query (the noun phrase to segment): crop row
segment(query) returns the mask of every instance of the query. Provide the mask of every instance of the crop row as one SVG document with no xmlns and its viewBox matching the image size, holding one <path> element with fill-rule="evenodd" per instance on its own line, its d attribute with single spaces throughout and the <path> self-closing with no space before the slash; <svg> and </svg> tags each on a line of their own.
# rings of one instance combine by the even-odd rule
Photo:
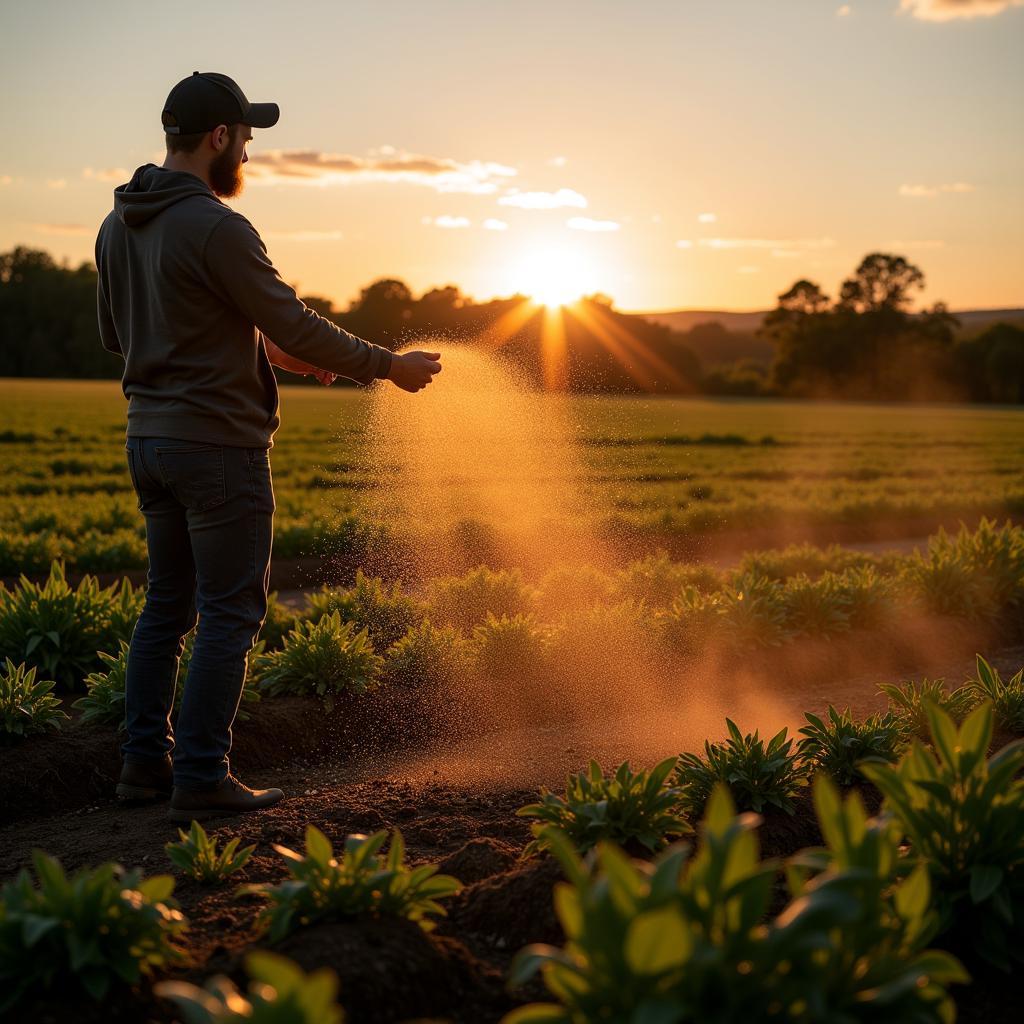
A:
<svg viewBox="0 0 1024 1024">
<path fill-rule="evenodd" d="M 315 694 L 329 701 L 337 694 L 358 694 L 380 686 L 453 690 L 469 677 L 482 681 L 482 692 L 513 678 L 543 694 L 545 679 L 584 679 L 592 686 L 634 676 L 639 666 L 670 668 L 673 660 L 716 652 L 737 655 L 755 649 L 838 635 L 854 630 L 897 630 L 908 617 L 927 614 L 984 622 L 1017 614 L 1024 603 L 1024 528 L 983 522 L 976 530 L 932 537 L 927 552 L 868 565 L 841 549 L 819 557 L 811 548 L 749 556 L 739 569 L 729 575 L 652 556 L 611 574 L 586 566 L 556 569 L 533 585 L 515 571 L 478 568 L 462 576 L 437 577 L 418 593 L 359 573 L 350 588 L 325 588 L 308 596 L 305 606 L 295 611 L 272 600 L 251 665 L 249 695 Z M 126 582 L 103 588 L 89 576 L 73 589 L 57 563 L 45 585 L 24 580 L 12 590 L 0 589 L 0 658 L 8 660 L 6 708 L 52 682 L 62 691 L 86 691 L 82 703 L 90 720 L 120 722 L 127 644 L 142 605 L 143 593 Z M 7 715 L 25 733 L 61 721 L 55 708 L 37 720 L 25 709 Z M 830 558 L 845 568 L 820 571 Z M 187 638 L 184 661 L 190 657 L 193 633 Z"/>
<path fill-rule="evenodd" d="M 744 811 L 750 796 L 710 754 L 705 760 L 717 777 L 708 791 L 685 759 L 670 758 L 646 772 L 623 764 L 607 776 L 597 767 L 568 779 L 564 797 L 546 792 L 518 813 L 535 821 L 525 858 L 551 851 L 566 874 L 552 894 L 566 944 L 525 947 L 512 963 L 509 981 L 514 990 L 539 972 L 553 1001 L 522 1006 L 505 1017 L 505 1024 L 534 1022 L 767 1020 L 949 1023 L 956 1016 L 949 986 L 969 984 L 970 970 L 1013 970 L 1024 950 L 1024 741 L 1014 741 L 990 757 L 994 706 L 985 700 L 960 722 L 929 699 L 920 700 L 928 734 L 891 759 L 867 757 L 855 767 L 883 796 L 880 814 L 870 819 L 856 787 L 842 795 L 835 776 L 823 765 L 812 783 L 814 811 L 824 844 L 778 861 L 761 859 L 758 846 L 759 815 Z M 36 851 L 33 876 L 26 870 L 0 890 L 0 1012 L 60 985 L 100 1000 L 116 988 L 134 987 L 183 963 L 188 923 L 172 899 L 173 877 L 147 877 L 108 863 L 67 876 L 57 861 Z M 271 947 L 291 933 L 321 922 L 399 915 L 429 930 L 461 883 L 430 864 L 408 866 L 400 832 L 348 837 L 339 851 L 319 829 L 307 826 L 304 852 L 274 846 L 285 862 L 286 880 L 242 885 L 236 898 L 263 901 L 256 923 L 258 942 Z M 264 950 L 246 958 L 252 983 L 246 995 L 221 976 L 202 989 L 186 982 L 157 981 L 155 994 L 175 1001 L 185 1021 L 286 1020 L 293 1024 L 340 1020 L 336 979 L 328 968 L 307 976 L 289 961 Z M 245 865 L 254 850 L 231 839 L 222 847 L 196 823 L 166 850 L 175 868 L 201 884 L 222 884 Z M 770 743 L 750 758 L 761 774 L 772 774 L 776 751 Z"/>
</svg>

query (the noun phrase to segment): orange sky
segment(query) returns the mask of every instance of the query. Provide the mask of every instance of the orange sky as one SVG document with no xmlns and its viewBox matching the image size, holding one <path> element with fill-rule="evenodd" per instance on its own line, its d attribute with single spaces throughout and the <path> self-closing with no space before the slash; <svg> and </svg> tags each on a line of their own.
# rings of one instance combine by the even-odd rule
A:
<svg viewBox="0 0 1024 1024">
<path fill-rule="evenodd" d="M 247 190 L 232 203 L 258 227 L 283 275 L 305 294 L 326 295 L 344 306 L 375 277 L 398 276 L 416 291 L 453 282 L 478 299 L 524 291 L 555 299 L 600 289 L 624 309 L 765 308 L 799 276 L 816 280 L 831 294 L 869 250 L 898 251 L 921 265 L 929 282 L 923 300 L 945 299 L 955 308 L 1024 305 L 1024 134 L 1015 128 L 1024 91 L 1024 9 L 1003 0 L 883 0 L 845 5 L 809 0 L 772 4 L 733 0 L 716 4 L 573 2 L 470 5 L 461 2 L 184 4 L 139 15 L 137 4 L 87 5 L 44 1 L 5 11 L 5 129 L 0 147 L 0 249 L 28 243 L 76 261 L 90 257 L 97 226 L 111 206 L 111 189 L 141 163 L 162 160 L 161 106 L 172 84 L 194 70 L 220 70 L 236 78 L 251 100 L 277 100 L 283 113 L 275 129 L 254 132 Z"/>
</svg>

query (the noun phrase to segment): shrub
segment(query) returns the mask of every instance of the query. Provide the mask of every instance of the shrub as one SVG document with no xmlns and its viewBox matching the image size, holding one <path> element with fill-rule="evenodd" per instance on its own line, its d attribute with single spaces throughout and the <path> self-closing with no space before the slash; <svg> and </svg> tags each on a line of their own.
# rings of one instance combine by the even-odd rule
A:
<svg viewBox="0 0 1024 1024">
<path fill-rule="evenodd" d="M 185 1024 L 239 1024 L 243 1021 L 253 1024 L 343 1024 L 345 1014 L 336 1001 L 338 984 L 336 972 L 326 967 L 307 974 L 290 960 L 265 951 L 254 951 L 245 958 L 246 969 L 251 981 L 246 995 L 242 994 L 230 979 L 222 975 L 210 980 L 203 988 L 182 981 L 163 981 L 154 986 L 155 994 L 176 1003 Z"/>
<path fill-rule="evenodd" d="M 825 572 L 814 581 L 805 575 L 797 575 L 786 582 L 782 590 L 782 600 L 784 607 L 784 618 L 793 632 L 799 635 L 828 637 L 849 629 L 850 623 L 849 608 L 850 604 L 849 589 L 845 579 L 831 572 Z"/>
<path fill-rule="evenodd" d="M 979 653 L 976 657 L 976 676 L 966 684 L 965 688 L 978 700 L 988 700 L 992 704 L 995 727 L 1017 734 L 1024 734 L 1024 667 L 1007 681 L 1003 681 L 998 670 L 989 664 Z"/>
<path fill-rule="evenodd" d="M 670 837 L 678 837 L 693 830 L 678 814 L 679 789 L 665 784 L 677 763 L 674 757 L 663 761 L 649 771 L 633 772 L 627 762 L 622 763 L 610 778 L 606 778 L 597 762 L 591 761 L 589 771 L 568 776 L 564 798 L 542 789 L 539 802 L 522 807 L 517 812 L 517 816 L 538 819 L 530 828 L 535 837 L 525 850 L 530 854 L 546 848 L 548 844 L 547 826 L 552 825 L 559 828 L 579 852 L 585 852 L 602 840 L 611 840 L 621 845 L 633 841 L 652 851 L 664 846 Z"/>
<path fill-rule="evenodd" d="M 15 665 L 8 657 L 0 677 L 0 741 L 18 739 L 53 728 L 59 729 L 62 721 L 69 717 L 60 709 L 61 701 L 50 693 L 55 684 L 50 680 L 36 680 L 36 668 L 26 669 L 24 664 Z"/>
<path fill-rule="evenodd" d="M 366 576 L 358 569 L 352 588 L 340 589 L 325 588 L 308 597 L 304 617 L 314 621 L 334 611 L 339 612 L 343 620 L 355 622 L 358 628 L 365 628 L 376 650 L 384 651 L 424 618 L 424 608 L 420 602 L 403 592 L 398 581 L 387 587 L 380 578 Z"/>
<path fill-rule="evenodd" d="M 125 719 L 125 681 L 129 645 L 121 640 L 117 656 L 98 651 L 98 656 L 108 670 L 90 673 L 85 679 L 86 695 L 73 701 L 73 707 L 82 711 L 80 723 L 111 725 L 119 729 L 123 727 Z"/>
<path fill-rule="evenodd" d="M 942 932 L 954 930 L 987 961 L 1009 972 L 1013 960 L 1024 961 L 1024 780 L 1017 777 L 1024 768 L 1024 741 L 1015 741 L 986 761 L 993 725 L 992 703 L 986 702 L 972 712 L 958 729 L 949 715 L 936 706 L 926 703 L 934 754 L 916 740 L 898 766 L 864 765 L 863 772 L 884 795 L 886 807 L 910 842 L 911 857 L 928 868 Z"/>
<path fill-rule="evenodd" d="M 67 582 L 62 562 L 54 562 L 45 585 L 34 584 L 23 576 L 14 591 L 0 590 L 0 657 L 24 662 L 61 686 L 72 689 L 79 686 L 87 673 L 99 666 L 97 651 L 116 649 L 119 640 L 130 638 L 143 598 L 128 582 L 101 589 L 95 577 L 85 576 L 74 590 Z"/>
<path fill-rule="evenodd" d="M 958 722 L 966 716 L 976 703 L 974 696 L 966 686 L 946 692 L 943 679 L 935 680 L 923 679 L 919 684 L 912 681 L 901 684 L 883 684 L 878 688 L 888 699 L 888 710 L 896 719 L 905 735 L 926 739 L 929 734 L 929 721 L 926 709 L 929 703 L 936 705 Z"/>
<path fill-rule="evenodd" d="M 929 538 L 927 553 L 915 552 L 907 562 L 906 574 L 928 610 L 940 614 L 958 615 L 977 620 L 989 618 L 1009 608 L 1018 606 L 1024 599 L 1024 531 L 1007 521 L 1001 529 L 991 520 L 983 518 L 975 530 L 970 532 L 964 524 L 953 539 L 941 528 Z"/>
<path fill-rule="evenodd" d="M 287 694 L 291 695 L 314 694 L 322 697 L 328 709 L 332 706 L 333 696 L 339 693 L 362 693 L 377 685 L 383 661 L 375 652 L 364 627 L 356 633 L 354 622 L 341 623 L 340 614 L 336 611 L 315 622 L 300 622 L 289 634 L 282 649 L 260 655 L 256 660 L 260 690 L 271 695 Z"/>
<path fill-rule="evenodd" d="M 630 861 L 611 843 L 600 843 L 594 856 L 582 862 L 565 835 L 552 828 L 548 839 L 569 880 L 556 886 L 554 904 L 567 938 L 565 949 L 531 945 L 512 962 L 511 983 L 520 985 L 539 970 L 548 989 L 560 1002 L 521 1007 L 505 1017 L 503 1024 L 577 1024 L 584 1021 L 671 1021 L 677 1024 L 779 1019 L 804 1024 L 826 1021 L 902 1024 L 908 1020 L 944 1024 L 954 1016 L 946 985 L 967 978 L 958 962 L 943 952 L 923 949 L 933 928 L 927 908 L 929 879 L 923 870 L 894 885 L 898 849 L 896 832 L 884 823 L 867 821 L 856 794 L 843 806 L 826 780 L 816 788 L 816 805 L 831 849 L 815 861 L 815 877 L 792 870 L 793 899 L 779 917 L 770 917 L 777 867 L 759 858 L 754 815 L 736 816 L 725 786 L 717 786 L 708 803 L 697 853 L 678 843 L 651 863 Z"/>
<path fill-rule="evenodd" d="M 183 956 L 171 941 L 186 928 L 184 919 L 170 898 L 175 883 L 169 875 L 144 879 L 139 872 L 126 872 L 119 866 L 108 862 L 94 869 L 83 868 L 68 878 L 58 861 L 37 850 L 32 858 L 39 885 L 34 885 L 26 869 L 0 889 L 0 1012 L 18 1002 L 23 996 L 81 986 L 94 1000 L 102 1000 L 113 984 L 133 985 L 156 969 L 178 961 Z"/>
<path fill-rule="evenodd" d="M 547 618 L 556 618 L 571 612 L 583 610 L 601 604 L 610 599 L 612 580 L 607 574 L 592 566 L 585 564 L 559 566 L 549 571 L 541 578 L 535 598 L 535 604 L 541 615 Z"/>
<path fill-rule="evenodd" d="M 460 577 L 440 577 L 431 581 L 427 591 L 427 600 L 432 620 L 467 630 L 486 620 L 488 613 L 498 618 L 524 615 L 531 610 L 534 595 L 517 570 L 492 570 L 484 566 L 480 566 Z"/>
<path fill-rule="evenodd" d="M 462 633 L 450 626 L 438 627 L 427 620 L 407 630 L 404 636 L 391 646 L 384 657 L 383 676 L 389 684 L 414 688 L 437 688 L 454 680 L 464 678 L 471 670 L 472 656 L 470 644 Z"/>
<path fill-rule="evenodd" d="M 596 681 L 621 683 L 627 680 L 632 683 L 636 678 L 643 662 L 654 654 L 657 635 L 657 623 L 645 607 L 628 601 L 613 605 L 603 604 L 580 610 L 567 616 L 552 629 L 547 652 L 548 661 L 560 675 L 579 681 L 581 702 L 591 697 L 602 699 L 610 692 L 608 687 L 593 687 Z"/>
<path fill-rule="evenodd" d="M 859 568 L 875 564 L 872 557 L 834 544 L 825 549 L 819 548 L 809 543 L 791 545 L 779 550 L 772 550 L 748 552 L 743 555 L 736 570 L 738 574 L 751 573 L 768 577 L 779 582 L 802 575 L 815 578 L 826 572 L 839 573 L 849 568 Z"/>
<path fill-rule="evenodd" d="M 180 842 L 166 844 L 165 849 L 173 864 L 188 876 L 202 883 L 220 882 L 243 867 L 255 849 L 255 844 L 238 850 L 239 838 L 233 838 L 218 852 L 216 838 L 211 839 L 198 821 L 193 820 L 189 832 L 178 829 Z"/>
<path fill-rule="evenodd" d="M 671 654 L 691 657 L 698 655 L 708 647 L 721 642 L 725 636 L 721 601 L 718 594 L 704 594 L 695 587 L 686 587 L 676 598 L 669 609 L 656 611 L 654 622 L 662 643 Z"/>
<path fill-rule="evenodd" d="M 498 618 L 488 612 L 485 621 L 474 628 L 471 640 L 475 669 L 486 678 L 505 679 L 512 677 L 537 677 L 546 671 L 546 657 L 550 634 L 548 629 L 538 623 L 532 615 L 517 614 L 511 617 L 504 615 Z"/>
<path fill-rule="evenodd" d="M 770 805 L 791 814 L 795 812 L 795 798 L 807 784 L 807 769 L 801 765 L 792 739 L 787 738 L 787 729 L 783 728 L 765 744 L 757 732 L 743 735 L 732 720 L 727 719 L 728 739 L 715 743 L 704 741 L 704 757 L 691 753 L 680 754 L 674 779 L 682 789 L 682 803 L 689 815 L 696 817 L 701 814 L 716 784 L 721 782 L 727 785 L 732 799 L 741 810 L 759 812 Z"/>
<path fill-rule="evenodd" d="M 257 921 L 269 931 L 270 942 L 276 942 L 295 929 L 325 918 L 342 918 L 364 914 L 393 915 L 416 921 L 425 931 L 434 928 L 430 916 L 446 913 L 437 901 L 458 891 L 461 885 L 456 878 L 437 874 L 437 866 L 428 864 L 411 869 L 404 864 L 404 842 L 399 831 L 393 832 L 387 855 L 379 853 L 388 838 L 384 830 L 370 836 L 352 835 L 345 840 L 344 853 L 340 860 L 335 859 L 332 843 L 311 824 L 306 830 L 304 856 L 282 846 L 273 847 L 288 861 L 289 880 L 276 886 L 266 883 L 243 887 L 242 892 L 263 895 L 269 900 Z"/>
<path fill-rule="evenodd" d="M 614 575 L 610 599 L 616 602 L 629 601 L 643 604 L 655 608 L 668 608 L 685 587 L 694 587 L 702 591 L 717 590 L 721 585 L 721 579 L 717 571 L 707 566 L 673 562 L 664 551 L 632 562 Z"/>
<path fill-rule="evenodd" d="M 864 778 L 859 768 L 861 761 L 891 763 L 896 761 L 903 736 L 898 720 L 891 714 L 873 715 L 863 720 L 855 720 L 847 707 L 841 714 L 829 704 L 826 720 L 811 713 L 804 714 L 810 724 L 799 730 L 805 738 L 799 742 L 798 751 L 801 758 L 829 776 L 840 785 L 848 786 Z"/>
<path fill-rule="evenodd" d="M 751 574 L 745 574 L 723 588 L 716 596 L 722 634 L 732 647 L 740 649 L 764 646 L 778 646 L 791 638 L 791 632 L 786 623 L 787 612 L 782 588 L 768 578 Z"/>
<path fill-rule="evenodd" d="M 897 582 L 893 577 L 882 575 L 874 566 L 865 566 L 858 568 L 849 568 L 837 574 L 837 583 L 845 592 L 847 601 L 846 612 L 850 626 L 863 629 L 877 629 L 892 621 L 897 612 Z"/>
</svg>

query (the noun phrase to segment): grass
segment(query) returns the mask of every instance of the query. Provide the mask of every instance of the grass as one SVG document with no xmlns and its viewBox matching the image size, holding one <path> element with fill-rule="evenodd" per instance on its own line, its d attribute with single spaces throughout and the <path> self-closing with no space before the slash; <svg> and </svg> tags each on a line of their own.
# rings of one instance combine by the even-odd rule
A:
<svg viewBox="0 0 1024 1024">
<path fill-rule="evenodd" d="M 799 524 L 853 524 L 1024 510 L 1018 455 L 1024 446 L 1024 415 L 1017 409 L 626 397 L 570 399 L 581 445 L 583 501 L 576 514 L 615 534 L 660 537 Z M 70 568 L 85 571 L 114 571 L 145 566 L 142 524 L 131 489 L 123 451 L 125 404 L 117 383 L 2 380 L 0 386 L 6 429 L 0 439 L 6 470 L 0 485 L 0 575 L 45 571 L 53 557 L 67 556 Z M 277 501 L 275 556 L 283 558 L 345 550 L 358 554 L 373 545 L 380 529 L 376 492 L 401 490 L 404 481 L 386 455 L 368 445 L 364 427 L 370 397 L 362 390 L 282 388 L 282 425 L 272 457 Z"/>
</svg>

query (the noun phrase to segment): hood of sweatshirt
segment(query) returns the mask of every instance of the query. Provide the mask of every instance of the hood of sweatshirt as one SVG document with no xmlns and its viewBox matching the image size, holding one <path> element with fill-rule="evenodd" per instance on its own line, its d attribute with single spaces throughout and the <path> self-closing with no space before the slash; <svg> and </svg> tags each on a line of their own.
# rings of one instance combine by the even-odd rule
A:
<svg viewBox="0 0 1024 1024">
<path fill-rule="evenodd" d="M 114 210 L 125 226 L 132 227 L 144 224 L 168 208 L 188 197 L 198 195 L 216 199 L 211 189 L 202 179 L 188 172 L 172 170 L 149 163 L 138 168 L 128 183 L 118 186 L 114 191 Z"/>
</svg>

